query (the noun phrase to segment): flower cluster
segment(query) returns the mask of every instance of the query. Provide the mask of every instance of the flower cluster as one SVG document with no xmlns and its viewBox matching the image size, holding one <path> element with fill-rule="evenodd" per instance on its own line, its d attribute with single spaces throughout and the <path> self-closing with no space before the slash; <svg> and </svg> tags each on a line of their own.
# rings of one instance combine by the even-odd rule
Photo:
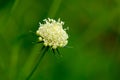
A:
<svg viewBox="0 0 120 80">
<path fill-rule="evenodd" d="M 41 24 L 40 22 L 40 26 L 36 33 L 37 33 L 37 34 L 39 37 L 39 41 L 43 41 L 45 46 L 49 46 L 54 49 L 58 48 L 59 47 L 63 47 L 67 45 L 68 41 L 67 38 L 68 40 L 68 35 L 65 30 L 66 29 L 63 29 L 64 22 L 60 21 L 60 19 L 57 20 L 59 21 L 56 21 L 52 19 L 49 18 L 47 19 L 42 20 L 44 21 L 44 24 Z"/>
</svg>

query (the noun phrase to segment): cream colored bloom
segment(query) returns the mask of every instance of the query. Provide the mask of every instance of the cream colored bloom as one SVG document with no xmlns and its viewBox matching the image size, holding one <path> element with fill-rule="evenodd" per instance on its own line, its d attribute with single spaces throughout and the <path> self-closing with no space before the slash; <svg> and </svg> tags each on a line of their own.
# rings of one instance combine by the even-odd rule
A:
<svg viewBox="0 0 120 80">
<path fill-rule="evenodd" d="M 58 48 L 59 47 L 63 47 L 67 45 L 68 41 L 67 38 L 68 40 L 68 35 L 64 29 L 63 28 L 64 22 L 60 21 L 60 19 L 57 20 L 59 21 L 56 21 L 52 19 L 48 19 L 50 18 L 43 20 L 45 23 L 43 24 L 40 23 L 40 26 L 36 33 L 37 33 L 37 35 L 41 36 L 39 37 L 39 41 L 43 41 L 45 46 L 49 46 L 53 48 L 54 49 Z"/>
</svg>

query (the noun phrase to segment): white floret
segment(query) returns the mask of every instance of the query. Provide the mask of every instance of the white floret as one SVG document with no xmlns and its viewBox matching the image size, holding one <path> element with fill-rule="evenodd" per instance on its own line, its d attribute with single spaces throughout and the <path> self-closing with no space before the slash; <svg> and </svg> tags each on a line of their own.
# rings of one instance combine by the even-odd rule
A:
<svg viewBox="0 0 120 80">
<path fill-rule="evenodd" d="M 54 49 L 56 49 L 58 47 L 63 47 L 67 45 L 68 41 L 67 38 L 68 40 L 68 35 L 64 29 L 63 28 L 64 22 L 60 21 L 60 19 L 57 20 L 59 21 L 56 21 L 52 19 L 48 19 L 50 18 L 44 20 L 45 23 L 43 24 L 40 23 L 39 22 L 40 26 L 36 33 L 37 33 L 37 35 L 41 36 L 39 37 L 39 41 L 43 41 L 45 46 L 50 46 Z"/>
</svg>

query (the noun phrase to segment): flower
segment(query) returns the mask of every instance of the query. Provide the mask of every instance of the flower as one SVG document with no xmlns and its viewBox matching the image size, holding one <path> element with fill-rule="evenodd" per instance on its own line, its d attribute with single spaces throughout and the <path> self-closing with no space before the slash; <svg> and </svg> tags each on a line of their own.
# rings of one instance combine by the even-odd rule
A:
<svg viewBox="0 0 120 80">
<path fill-rule="evenodd" d="M 46 23 L 42 24 L 40 22 L 40 27 L 39 28 L 36 32 L 39 37 L 39 39 L 38 37 L 39 41 L 43 41 L 44 45 L 44 46 L 48 46 L 52 48 L 53 49 L 55 49 L 59 47 L 63 47 L 67 45 L 68 41 L 68 34 L 67 34 L 65 29 L 63 29 L 64 22 L 62 22 L 59 18 L 58 21 L 56 21 L 52 19 L 49 18 L 47 19 L 42 20 Z"/>
</svg>

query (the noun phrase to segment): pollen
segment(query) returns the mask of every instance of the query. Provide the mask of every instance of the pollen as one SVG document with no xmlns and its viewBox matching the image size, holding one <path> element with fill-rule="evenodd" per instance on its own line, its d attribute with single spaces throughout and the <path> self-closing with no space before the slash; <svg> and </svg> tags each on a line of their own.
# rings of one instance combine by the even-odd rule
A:
<svg viewBox="0 0 120 80">
<path fill-rule="evenodd" d="M 49 18 L 47 19 L 42 20 L 45 22 L 43 24 L 39 23 L 40 25 L 37 31 L 36 32 L 39 37 L 38 39 L 39 41 L 43 41 L 44 42 L 44 46 L 49 46 L 54 49 L 58 48 L 59 47 L 63 47 L 67 45 L 68 41 L 68 34 L 67 34 L 65 29 L 63 29 L 64 22 L 59 19 L 56 21 L 52 19 Z"/>
</svg>

